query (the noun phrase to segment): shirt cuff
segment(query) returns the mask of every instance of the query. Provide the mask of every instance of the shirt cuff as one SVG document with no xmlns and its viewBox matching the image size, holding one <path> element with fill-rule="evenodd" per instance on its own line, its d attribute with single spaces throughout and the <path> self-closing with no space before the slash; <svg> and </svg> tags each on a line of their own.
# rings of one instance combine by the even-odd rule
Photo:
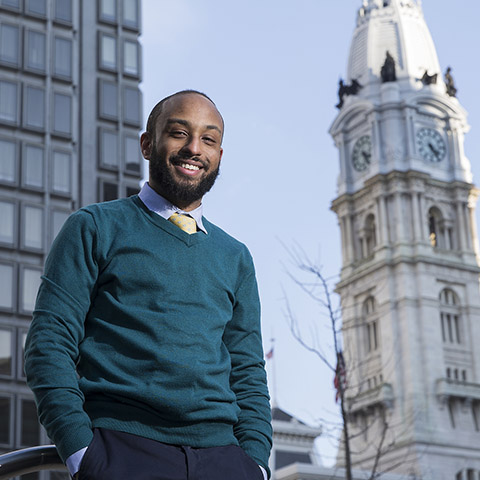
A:
<svg viewBox="0 0 480 480">
<path fill-rule="evenodd" d="M 66 459 L 66 465 L 69 472 L 72 477 L 79 471 L 81 462 L 82 462 L 83 458 L 84 455 L 88 447 L 85 447 L 80 450 L 74 453 Z"/>
<path fill-rule="evenodd" d="M 260 470 L 261 469 L 264 479 L 264 480 L 268 480 L 268 476 L 266 471 L 265 468 L 259 465 Z"/>
</svg>

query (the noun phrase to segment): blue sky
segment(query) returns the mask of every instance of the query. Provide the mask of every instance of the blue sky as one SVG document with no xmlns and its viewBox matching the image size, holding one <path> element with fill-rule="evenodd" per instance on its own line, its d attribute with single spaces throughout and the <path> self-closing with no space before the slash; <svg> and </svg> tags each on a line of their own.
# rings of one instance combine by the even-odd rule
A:
<svg viewBox="0 0 480 480">
<path fill-rule="evenodd" d="M 265 350 L 270 348 L 270 337 L 275 337 L 275 376 L 270 360 L 268 370 L 272 391 L 279 406 L 309 424 L 316 425 L 323 419 L 334 420 L 338 409 L 334 402 L 333 375 L 315 356 L 299 346 L 290 333 L 285 316 L 284 290 L 307 335 L 311 325 L 315 325 L 325 350 L 331 352 L 331 336 L 322 311 L 293 284 L 284 271 L 294 268 L 287 258 L 282 243 L 290 247 L 299 244 L 312 260 L 323 266 L 324 276 L 331 277 L 338 275 L 341 263 L 339 233 L 336 218 L 329 208 L 336 195 L 336 181 L 338 174 L 338 154 L 328 130 L 336 115 L 338 79 L 345 77 L 348 54 L 356 16 L 362 0 L 143 0 L 143 80 L 144 118 L 158 100 L 178 90 L 192 88 L 203 91 L 213 98 L 223 115 L 226 125 L 221 176 L 204 201 L 206 217 L 247 244 L 255 260 L 262 303 Z M 468 112 L 471 131 L 466 138 L 466 153 L 471 162 L 475 181 L 480 182 L 480 71 L 478 49 L 480 45 L 480 5 L 477 0 L 423 0 L 424 15 L 436 46 L 442 71 L 451 65 L 458 90 L 458 99 Z M 332 464 L 336 443 L 325 438 L 318 446 L 323 463 Z"/>
</svg>

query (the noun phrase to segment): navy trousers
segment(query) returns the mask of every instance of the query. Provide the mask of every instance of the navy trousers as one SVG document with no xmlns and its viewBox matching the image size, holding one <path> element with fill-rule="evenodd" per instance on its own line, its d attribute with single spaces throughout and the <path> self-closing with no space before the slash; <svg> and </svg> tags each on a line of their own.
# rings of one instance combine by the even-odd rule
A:
<svg viewBox="0 0 480 480">
<path fill-rule="evenodd" d="M 94 437 L 83 458 L 78 475 L 78 480 L 263 480 L 263 475 L 257 463 L 245 453 L 241 447 L 234 445 L 206 448 L 194 448 L 186 446 L 176 446 L 166 444 L 134 435 L 101 428 L 96 428 L 94 432 Z"/>
</svg>

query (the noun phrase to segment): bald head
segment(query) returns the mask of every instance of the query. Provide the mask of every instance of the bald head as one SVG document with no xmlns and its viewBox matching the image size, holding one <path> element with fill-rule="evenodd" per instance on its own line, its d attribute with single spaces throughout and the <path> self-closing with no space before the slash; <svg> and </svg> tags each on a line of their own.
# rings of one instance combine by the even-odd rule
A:
<svg viewBox="0 0 480 480">
<path fill-rule="evenodd" d="M 223 139 L 224 122 L 223 118 L 212 99 L 202 92 L 195 90 L 189 89 L 180 91 L 166 97 L 156 104 L 150 113 L 147 121 L 146 128 L 146 132 L 155 137 L 155 133 L 157 121 L 159 117 L 162 113 L 166 104 L 173 100 L 185 95 L 198 95 L 204 98 L 210 102 L 213 106 L 217 112 L 221 120 L 222 128 L 222 137 Z"/>
</svg>

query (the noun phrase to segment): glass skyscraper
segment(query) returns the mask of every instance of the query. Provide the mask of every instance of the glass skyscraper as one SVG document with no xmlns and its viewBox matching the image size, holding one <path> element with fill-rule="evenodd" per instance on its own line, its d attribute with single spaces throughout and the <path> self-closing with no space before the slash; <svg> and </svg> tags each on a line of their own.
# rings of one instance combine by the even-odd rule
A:
<svg viewBox="0 0 480 480">
<path fill-rule="evenodd" d="M 54 238 L 70 213 L 87 204 L 128 196 L 138 192 L 142 172 L 138 136 L 142 118 L 140 83 L 141 79 L 140 16 L 140 0 L 0 0 L 0 452 L 50 442 L 38 423 L 32 394 L 26 385 L 23 370 L 23 347 L 45 259 Z M 21 478 L 67 478 L 66 474 L 42 472 Z"/>
</svg>

